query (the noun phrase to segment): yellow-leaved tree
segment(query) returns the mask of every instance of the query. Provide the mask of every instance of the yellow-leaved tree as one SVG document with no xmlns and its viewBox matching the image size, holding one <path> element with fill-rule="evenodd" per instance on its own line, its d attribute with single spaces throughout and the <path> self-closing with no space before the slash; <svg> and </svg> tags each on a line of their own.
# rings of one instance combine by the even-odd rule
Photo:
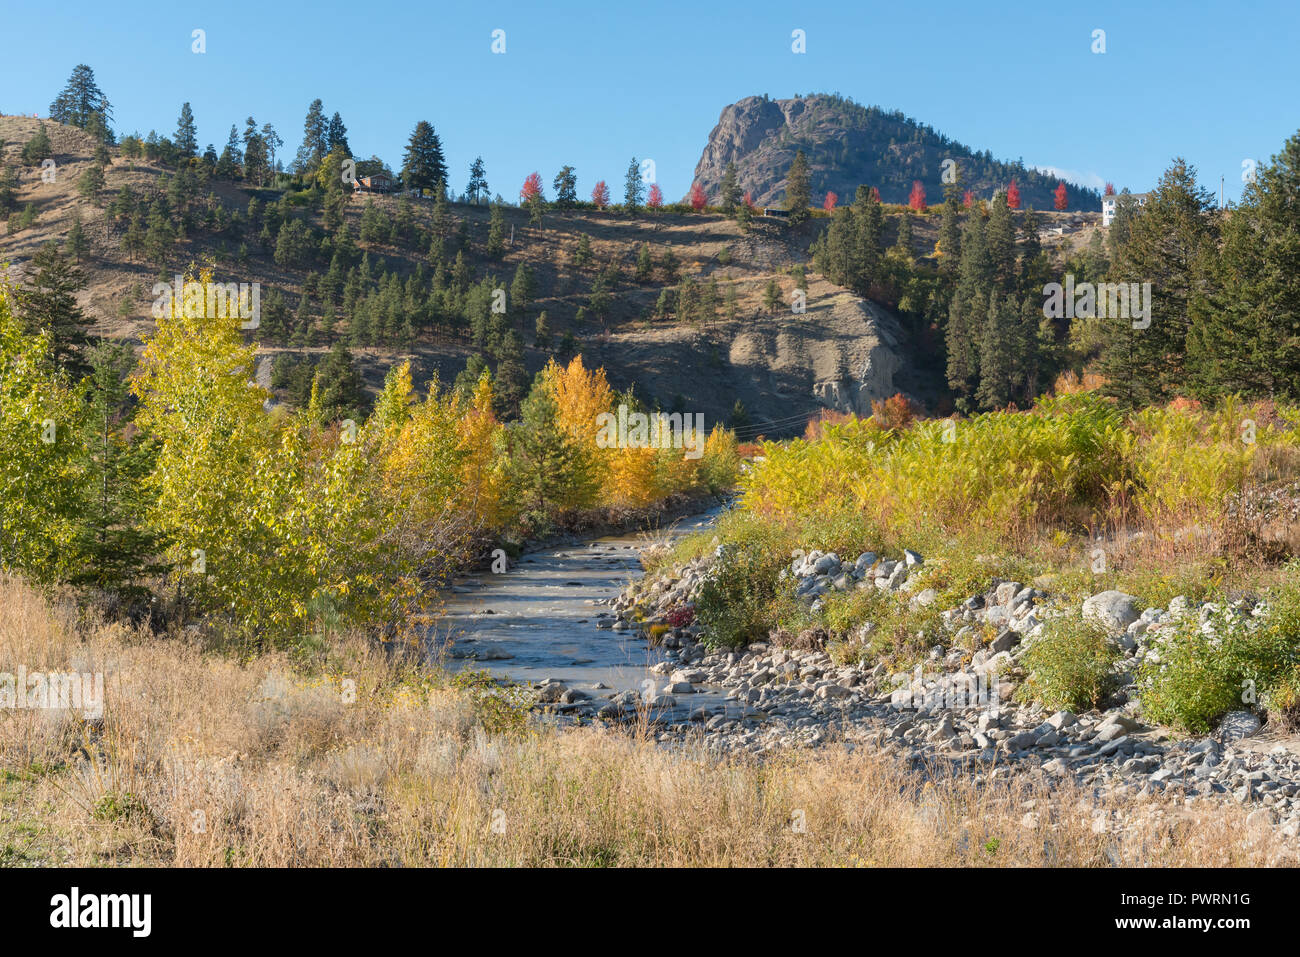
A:
<svg viewBox="0 0 1300 957">
<path fill-rule="evenodd" d="M 70 565 L 85 500 L 86 452 L 81 441 L 82 406 L 67 378 L 52 359 L 48 335 L 27 335 L 13 311 L 13 289 L 7 281 L 0 281 L 0 567 L 21 572 L 44 583 L 62 578 Z"/>
</svg>

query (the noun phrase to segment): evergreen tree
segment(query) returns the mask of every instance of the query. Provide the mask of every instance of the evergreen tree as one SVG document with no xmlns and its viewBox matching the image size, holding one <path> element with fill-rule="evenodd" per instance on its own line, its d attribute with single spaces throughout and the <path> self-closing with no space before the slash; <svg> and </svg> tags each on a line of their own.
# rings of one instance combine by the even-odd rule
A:
<svg viewBox="0 0 1300 957">
<path fill-rule="evenodd" d="M 1004 291 L 1011 290 L 1016 277 L 1015 228 L 1005 193 L 1000 191 L 994 196 L 985 230 L 988 255 L 994 280 Z"/>
<path fill-rule="evenodd" d="M 486 197 L 489 192 L 489 186 L 485 176 L 485 168 L 483 158 L 479 155 L 471 166 L 469 183 L 466 190 L 466 194 L 469 201 L 476 204 L 480 202 L 480 197 Z"/>
<path fill-rule="evenodd" d="M 576 183 L 576 176 L 573 167 L 565 165 L 557 174 L 553 183 L 556 194 L 555 205 L 561 209 L 571 209 L 577 204 Z"/>
<path fill-rule="evenodd" d="M 961 230 L 960 216 L 962 185 L 958 182 L 946 186 L 942 208 L 939 235 L 939 247 L 941 252 L 940 271 L 949 276 L 955 275 L 959 264 L 961 248 L 960 240 Z"/>
<path fill-rule="evenodd" d="M 83 444 L 89 449 L 86 505 L 78 531 L 77 570 L 69 577 L 74 585 L 89 586 L 132 598 L 147 597 L 148 591 L 137 583 L 143 577 L 163 570 L 150 561 L 162 545 L 156 534 L 148 530 L 144 519 L 151 502 L 148 479 L 153 469 L 156 447 L 146 434 L 134 428 L 134 410 L 128 378 L 135 365 L 134 351 L 125 343 L 105 342 L 88 350 L 89 377 L 87 383 Z"/>
<path fill-rule="evenodd" d="M 737 173 L 734 162 L 729 161 L 725 169 L 721 184 L 721 206 L 725 215 L 732 216 L 741 202 L 741 193 L 738 181 Z"/>
<path fill-rule="evenodd" d="M 596 490 L 595 479 L 587 465 L 587 457 L 560 425 L 558 408 L 544 376 L 539 373 L 522 405 L 520 421 L 507 429 L 506 438 L 518 495 L 527 521 L 537 528 L 546 528 L 557 510 L 591 504 Z"/>
<path fill-rule="evenodd" d="M 181 157 L 186 158 L 196 157 L 198 148 L 196 126 L 189 101 L 182 104 L 174 140 L 174 144 Z"/>
<path fill-rule="evenodd" d="M 83 63 L 74 68 L 67 85 L 58 95 L 49 108 L 49 115 L 52 120 L 74 126 L 90 132 L 98 139 L 112 143 L 111 128 L 112 111 L 108 100 L 96 83 L 93 70 Z"/>
<path fill-rule="evenodd" d="M 401 177 L 403 185 L 409 189 L 431 189 L 439 182 L 447 182 L 447 172 L 441 142 L 432 125 L 423 120 L 418 122 L 409 140 L 404 156 Z"/>
<path fill-rule="evenodd" d="M 64 252 L 74 262 L 80 263 L 85 257 L 88 251 L 88 242 L 85 234 L 79 209 L 74 208 L 72 224 L 65 239 Z"/>
<path fill-rule="evenodd" d="M 504 254 L 505 230 L 505 224 L 504 213 L 500 204 L 492 204 L 489 221 L 489 236 L 486 248 L 486 253 L 489 258 L 498 259 Z"/>
<path fill-rule="evenodd" d="M 105 178 L 104 169 L 97 165 L 92 165 L 83 174 L 78 182 L 78 191 L 86 199 L 94 201 L 99 193 L 105 186 Z"/>
<path fill-rule="evenodd" d="M 797 225 L 810 217 L 811 192 L 809 164 L 801 148 L 792 162 L 787 174 L 786 199 L 786 208 L 790 211 L 789 220 L 792 225 Z"/>
<path fill-rule="evenodd" d="M 234 180 L 239 176 L 243 158 L 238 133 L 236 126 L 232 125 L 230 129 L 228 140 L 218 159 L 215 174 L 222 179 Z"/>
<path fill-rule="evenodd" d="M 630 214 L 635 215 L 640 209 L 644 200 L 644 183 L 641 176 L 640 167 L 637 159 L 633 157 L 626 172 L 625 181 L 624 210 Z"/>
<path fill-rule="evenodd" d="M 36 166 L 52 155 L 52 146 L 44 123 L 39 121 L 37 130 L 24 146 L 21 152 L 21 159 L 23 164 L 29 166 Z"/>
<path fill-rule="evenodd" d="M 1225 219 L 1221 247 L 1211 266 L 1205 269 L 1207 295 L 1190 299 L 1192 322 L 1188 338 L 1188 367 L 1197 394 L 1206 397 L 1236 392 L 1293 400 L 1300 396 L 1300 289 L 1295 278 L 1300 276 L 1300 136 L 1299 132 L 1286 141 L 1281 152 L 1259 168 L 1254 181 L 1246 185 L 1241 204 Z"/>
<path fill-rule="evenodd" d="M 336 111 L 332 116 L 329 122 L 326 135 L 325 153 L 338 153 L 344 157 L 351 157 L 351 151 L 347 129 L 338 111 Z"/>
<path fill-rule="evenodd" d="M 344 419 L 361 420 L 367 404 L 364 386 L 351 352 L 341 343 L 336 343 L 317 369 L 314 388 L 317 396 L 316 405 L 320 422 L 331 422 Z"/>
<path fill-rule="evenodd" d="M 1195 169 L 1181 158 L 1176 158 L 1131 224 L 1129 238 L 1119 249 L 1109 275 L 1110 282 L 1151 284 L 1151 313 L 1149 324 L 1139 324 L 1120 318 L 1108 318 L 1103 324 L 1106 336 L 1101 368 L 1109 381 L 1107 391 L 1136 405 L 1163 402 L 1186 393 L 1189 382 L 1188 337 L 1198 305 L 1196 301 L 1214 246 L 1217 230 L 1211 214 L 1214 207 L 1213 195 L 1197 184 Z"/>
<path fill-rule="evenodd" d="M 83 312 L 77 301 L 77 293 L 85 287 L 85 277 L 60 251 L 56 243 L 50 240 L 35 254 L 18 293 L 18 316 L 26 333 L 34 335 L 44 330 L 51 337 L 50 356 L 76 378 L 86 375 L 90 368 L 85 359 L 85 350 L 90 342 L 87 333 L 94 320 Z"/>
<path fill-rule="evenodd" d="M 296 157 L 296 167 L 300 172 L 311 173 L 317 169 L 324 157 L 329 151 L 329 125 L 324 116 L 322 100 L 318 98 L 311 102 L 305 118 L 303 140 Z"/>
</svg>

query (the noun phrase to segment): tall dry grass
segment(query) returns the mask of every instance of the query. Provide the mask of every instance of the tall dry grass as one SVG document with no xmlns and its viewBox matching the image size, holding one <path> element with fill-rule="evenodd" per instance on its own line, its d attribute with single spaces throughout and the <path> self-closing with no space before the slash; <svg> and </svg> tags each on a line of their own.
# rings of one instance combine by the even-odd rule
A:
<svg viewBox="0 0 1300 957">
<path fill-rule="evenodd" d="M 236 661 L 192 635 L 161 638 L 80 616 L 73 606 L 49 600 L 18 580 L 0 578 L 0 670 L 104 670 L 107 679 L 103 720 L 46 712 L 0 711 L 0 863 L 229 866 L 408 865 L 738 865 L 1257 865 L 1290 862 L 1286 840 L 1248 826 L 1241 808 L 1122 798 L 1096 805 L 1078 790 L 989 775 L 955 775 L 940 767 L 912 769 L 868 748 L 786 752 L 763 760 L 711 757 L 695 746 L 670 751 L 642 735 L 590 728 L 563 731 L 531 725 L 501 735 L 484 732 L 471 694 L 452 689 L 431 668 L 385 654 L 360 640 L 342 639 L 309 664 L 275 654 Z"/>
</svg>

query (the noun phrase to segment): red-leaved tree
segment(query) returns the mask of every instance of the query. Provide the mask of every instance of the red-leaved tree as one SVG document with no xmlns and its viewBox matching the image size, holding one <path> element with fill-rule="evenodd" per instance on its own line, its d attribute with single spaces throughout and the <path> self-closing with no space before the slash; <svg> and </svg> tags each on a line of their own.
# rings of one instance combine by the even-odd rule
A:
<svg viewBox="0 0 1300 957">
<path fill-rule="evenodd" d="M 692 187 L 689 196 L 689 200 L 692 207 L 696 212 L 702 211 L 706 205 L 707 199 L 705 192 L 699 184 L 695 183 Z"/>
<path fill-rule="evenodd" d="M 880 193 L 878 187 L 871 187 L 871 195 L 873 200 L 878 203 L 882 201 Z"/>
<path fill-rule="evenodd" d="M 663 204 L 663 196 L 661 188 L 657 183 L 652 183 L 649 189 L 647 200 L 647 208 L 654 210 L 662 209 Z"/>
<path fill-rule="evenodd" d="M 1009 209 L 1020 209 L 1021 198 L 1017 183 L 1014 178 L 1007 187 L 1006 196 L 1007 205 Z"/>
<path fill-rule="evenodd" d="M 970 190 L 966 190 L 963 195 L 963 204 L 966 209 L 972 208 L 973 204 L 973 192 Z"/>
<path fill-rule="evenodd" d="M 744 194 L 743 199 L 744 205 L 752 210 L 754 207 L 752 196 L 752 191 L 747 190 Z"/>
<path fill-rule="evenodd" d="M 834 210 L 838 199 L 837 194 L 833 191 L 828 191 L 825 197 L 823 208 L 829 212 Z"/>
<path fill-rule="evenodd" d="M 925 189 L 920 180 L 914 180 L 908 204 L 911 209 L 918 211 L 924 211 L 926 208 L 926 194 Z"/>
<path fill-rule="evenodd" d="M 1107 196 L 1115 195 L 1115 188 L 1113 183 L 1107 182 L 1104 189 L 1104 195 Z"/>
<path fill-rule="evenodd" d="M 1068 205 L 1067 190 L 1064 182 L 1058 182 L 1058 186 L 1054 192 L 1054 206 L 1057 211 L 1063 211 L 1067 209 Z"/>
<path fill-rule="evenodd" d="M 604 209 L 609 205 L 610 199 L 610 195 L 609 190 L 604 180 L 597 182 L 591 193 L 591 197 L 593 202 L 598 209 Z"/>
<path fill-rule="evenodd" d="M 541 196 L 542 192 L 542 181 L 539 172 L 532 172 L 525 180 L 520 192 L 521 199 L 526 203 Z"/>
</svg>

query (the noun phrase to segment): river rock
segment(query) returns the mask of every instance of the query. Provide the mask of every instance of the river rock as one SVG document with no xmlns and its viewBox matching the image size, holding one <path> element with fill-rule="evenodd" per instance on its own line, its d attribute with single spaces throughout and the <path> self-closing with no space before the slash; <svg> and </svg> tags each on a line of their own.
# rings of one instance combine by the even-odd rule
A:
<svg viewBox="0 0 1300 957">
<path fill-rule="evenodd" d="M 1139 619 L 1140 614 L 1136 606 L 1137 597 L 1115 590 L 1108 590 L 1085 599 L 1082 605 L 1082 611 L 1085 617 L 1090 617 L 1102 623 L 1113 633 L 1124 633 L 1130 624 Z"/>
</svg>

